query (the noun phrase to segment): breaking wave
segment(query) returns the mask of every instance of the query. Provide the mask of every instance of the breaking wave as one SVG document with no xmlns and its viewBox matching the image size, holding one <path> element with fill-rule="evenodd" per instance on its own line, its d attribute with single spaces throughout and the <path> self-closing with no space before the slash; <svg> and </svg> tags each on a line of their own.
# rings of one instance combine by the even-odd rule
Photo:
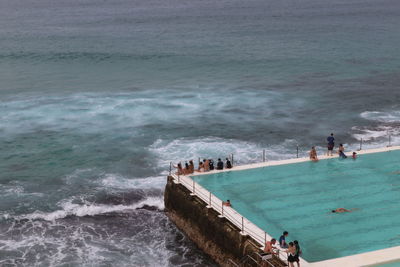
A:
<svg viewBox="0 0 400 267">
<path fill-rule="evenodd" d="M 32 220 L 39 220 L 53 221 L 71 216 L 83 217 L 84 216 L 93 216 L 108 213 L 112 213 L 117 212 L 121 213 L 138 209 L 149 207 L 149 208 L 154 207 L 159 210 L 164 210 L 164 203 L 162 198 L 154 197 L 150 197 L 146 199 L 134 204 L 128 205 L 114 205 L 92 204 L 86 204 L 82 205 L 78 204 L 74 204 L 70 200 L 60 205 L 63 209 L 47 213 L 39 211 L 35 212 L 31 214 L 19 216 L 17 219 L 21 220 L 25 219 Z"/>
</svg>

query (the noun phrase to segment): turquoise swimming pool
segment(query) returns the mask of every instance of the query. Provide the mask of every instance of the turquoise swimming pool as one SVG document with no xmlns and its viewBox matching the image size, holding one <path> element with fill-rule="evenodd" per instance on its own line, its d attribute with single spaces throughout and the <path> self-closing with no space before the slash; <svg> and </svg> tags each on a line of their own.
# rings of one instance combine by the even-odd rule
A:
<svg viewBox="0 0 400 267">
<path fill-rule="evenodd" d="M 373 266 L 376 267 L 400 267 L 400 261 L 396 261 L 398 262 L 392 262 L 384 264 Z"/>
<path fill-rule="evenodd" d="M 234 208 L 248 219 L 274 237 L 279 238 L 280 234 L 285 230 L 289 231 L 288 241 L 299 240 L 303 253 L 302 257 L 309 262 L 313 262 L 361 253 L 400 245 L 400 150 L 360 155 L 357 161 L 349 158 L 343 160 L 335 158 L 313 162 L 306 162 L 244 170 L 197 176 L 192 177 L 197 182 L 221 199 L 230 199 Z M 341 207 L 356 210 L 350 213 L 334 214 L 330 210 Z"/>
</svg>

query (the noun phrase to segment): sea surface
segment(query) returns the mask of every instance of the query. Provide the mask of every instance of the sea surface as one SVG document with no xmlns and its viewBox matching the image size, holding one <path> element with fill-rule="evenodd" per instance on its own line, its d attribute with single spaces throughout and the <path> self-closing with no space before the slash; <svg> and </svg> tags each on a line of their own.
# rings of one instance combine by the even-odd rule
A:
<svg viewBox="0 0 400 267">
<path fill-rule="evenodd" d="M 164 212 L 163 194 L 170 163 L 206 157 L 214 159 L 234 154 L 235 165 L 261 161 L 264 148 L 268 159 L 282 159 L 295 157 L 297 144 L 302 157 L 313 144 L 322 154 L 326 136 L 333 132 L 338 143 L 344 143 L 348 149 L 356 149 L 363 138 L 363 148 L 387 146 L 388 142 L 400 144 L 400 2 L 396 0 L 290 0 L 223 0 L 219 1 L 201 0 L 118 0 L 114 1 L 86 0 L 18 0 L 12 1 L 0 0 L 0 266 L 211 266 L 216 265 L 169 221 Z"/>
</svg>

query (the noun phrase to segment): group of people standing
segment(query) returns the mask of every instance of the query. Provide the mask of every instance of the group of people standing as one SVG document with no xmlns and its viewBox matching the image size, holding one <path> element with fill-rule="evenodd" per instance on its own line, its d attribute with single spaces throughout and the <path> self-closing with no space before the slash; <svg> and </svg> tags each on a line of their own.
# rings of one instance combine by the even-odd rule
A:
<svg viewBox="0 0 400 267">
<path fill-rule="evenodd" d="M 301 251 L 299 243 L 296 239 L 292 242 L 286 243 L 286 237 L 290 234 L 286 231 L 285 230 L 281 236 L 280 235 L 279 241 L 279 245 L 281 248 L 286 249 L 285 252 L 287 253 L 288 257 L 287 259 L 290 267 L 294 267 L 294 262 L 296 262 L 298 267 L 300 267 L 300 256 L 302 252 Z M 269 241 L 267 241 L 265 245 L 264 252 L 268 255 L 272 254 L 273 255 L 277 255 L 279 252 L 278 248 L 276 247 L 275 246 L 277 239 L 273 238 Z"/>
<path fill-rule="evenodd" d="M 192 174 L 196 171 L 201 172 L 206 172 L 214 170 L 223 170 L 224 168 L 231 169 L 233 166 L 229 158 L 226 158 L 226 161 L 224 165 L 224 163 L 219 157 L 218 159 L 215 166 L 215 164 L 213 159 L 207 159 L 199 160 L 198 167 L 196 170 L 194 165 L 193 160 L 189 160 L 189 163 L 185 161 L 184 168 L 181 163 L 179 163 L 175 166 L 174 164 L 173 167 L 177 169 L 176 175 L 187 175 Z"/>
<path fill-rule="evenodd" d="M 329 156 L 333 156 L 333 152 L 335 145 L 335 140 L 334 135 L 332 132 L 331 135 L 327 137 L 327 150 L 328 148 L 327 155 Z M 309 152 L 310 160 L 314 161 L 318 161 L 317 151 L 316 150 L 314 146 L 313 146 Z M 339 157 L 344 159 L 348 156 L 344 153 L 345 149 L 343 145 L 344 144 L 340 144 L 338 149 L 338 153 Z M 352 157 L 354 159 L 358 158 L 357 157 L 357 153 L 355 152 L 353 152 Z"/>
</svg>

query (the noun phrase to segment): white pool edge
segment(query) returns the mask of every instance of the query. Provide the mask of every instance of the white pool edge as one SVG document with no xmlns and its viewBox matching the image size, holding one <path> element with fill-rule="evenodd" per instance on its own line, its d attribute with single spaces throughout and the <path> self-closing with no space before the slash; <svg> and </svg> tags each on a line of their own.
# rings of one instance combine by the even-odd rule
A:
<svg viewBox="0 0 400 267">
<path fill-rule="evenodd" d="M 400 246 L 397 246 L 384 249 L 337 258 L 316 262 L 309 262 L 301 258 L 301 265 L 307 267 L 343 267 L 366 266 L 372 266 L 400 260 Z M 209 207 L 212 208 L 221 213 L 221 211 L 215 202 L 222 202 L 217 197 L 197 183 L 189 176 L 182 176 L 172 175 L 176 183 L 179 183 L 183 185 L 193 193 L 191 194 L 198 196 L 207 203 L 208 196 L 212 197 Z M 265 237 L 261 239 L 270 240 L 272 237 L 266 232 L 254 224 L 231 207 L 225 207 L 226 218 L 240 228 L 237 222 L 245 218 L 245 225 L 246 231 L 242 234 L 247 234 L 257 241 L 264 245 L 260 240 L 260 232 Z M 216 170 L 203 173 L 196 173 L 190 176 L 194 176 L 213 174 L 230 171 L 238 171 L 264 167 L 281 165 L 297 163 L 309 161 L 309 158 L 297 158 L 295 159 L 280 160 L 236 166 L 232 169 Z M 391 146 L 389 147 L 379 148 L 356 151 L 358 155 L 385 152 L 396 150 L 400 150 L 400 146 Z M 319 155 L 319 160 L 329 159 L 338 157 L 338 155 L 331 156 Z M 353 151 L 348 151 L 349 161 Z"/>
<path fill-rule="evenodd" d="M 264 167 L 281 165 L 297 163 L 306 162 L 311 160 L 307 157 L 301 157 L 303 158 L 298 158 L 281 160 L 277 160 L 258 163 L 254 163 L 250 164 L 235 166 L 231 169 L 216 170 L 205 172 L 196 172 L 189 176 L 193 177 L 202 175 L 206 175 L 219 173 L 223 172 L 236 171 L 245 170 Z M 348 159 L 352 159 L 351 158 L 353 151 L 357 153 L 357 156 L 374 153 L 385 152 L 396 150 L 400 150 L 400 146 L 391 146 L 389 147 L 379 148 L 360 150 L 345 151 L 345 153 L 348 157 Z M 333 156 L 322 155 L 318 155 L 318 160 L 323 160 L 335 158 L 339 158 L 336 152 Z"/>
</svg>

